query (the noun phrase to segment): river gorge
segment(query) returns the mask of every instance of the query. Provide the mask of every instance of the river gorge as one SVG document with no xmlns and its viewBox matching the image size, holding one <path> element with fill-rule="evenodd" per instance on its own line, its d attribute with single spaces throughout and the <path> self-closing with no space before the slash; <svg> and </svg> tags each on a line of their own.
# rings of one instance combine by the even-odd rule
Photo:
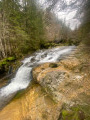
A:
<svg viewBox="0 0 90 120">
<path fill-rule="evenodd" d="M 83 105 L 85 111 L 89 106 L 89 78 L 89 73 L 88 71 L 84 71 L 80 68 L 82 59 L 82 55 L 77 54 L 77 47 L 75 46 L 60 46 L 62 47 L 58 47 L 45 50 L 40 50 L 34 53 L 30 56 L 21 61 L 23 63 L 22 64 L 18 69 L 15 75 L 9 81 L 6 85 L 0 88 L 0 120 L 60 120 L 64 117 L 66 117 L 65 120 L 70 120 L 78 118 L 80 120 L 84 120 L 85 116 L 84 113 L 81 108 L 81 105 Z M 71 115 L 65 116 L 63 116 L 65 111 L 66 113 Z M 78 60 L 77 56 L 81 56 L 81 60 L 80 57 Z M 69 108 L 75 106 L 75 107 L 70 109 L 70 111 L 69 112 Z M 65 109 L 64 111 L 63 113 L 63 109 Z M 89 117 L 88 114 L 87 117 Z"/>
</svg>

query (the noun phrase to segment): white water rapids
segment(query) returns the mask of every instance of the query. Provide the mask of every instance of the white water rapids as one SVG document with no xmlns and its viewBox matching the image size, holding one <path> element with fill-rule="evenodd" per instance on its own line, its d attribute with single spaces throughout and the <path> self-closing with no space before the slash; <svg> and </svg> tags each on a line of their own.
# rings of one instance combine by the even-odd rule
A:
<svg viewBox="0 0 90 120">
<path fill-rule="evenodd" d="M 76 46 L 68 46 L 66 47 L 60 47 L 47 50 L 41 50 L 35 53 L 31 56 L 27 58 L 26 57 L 23 61 L 22 60 L 23 64 L 18 70 L 16 73 L 15 77 L 11 79 L 10 83 L 0 89 L 0 106 L 2 106 L 3 102 L 5 103 L 9 97 L 12 98 L 11 96 L 18 91 L 23 89 L 27 88 L 29 84 L 32 79 L 32 73 L 31 75 L 32 68 L 39 64 L 45 63 L 48 62 L 54 62 L 59 61 L 63 57 L 70 54 L 73 49 L 74 51 L 75 47 Z"/>
</svg>

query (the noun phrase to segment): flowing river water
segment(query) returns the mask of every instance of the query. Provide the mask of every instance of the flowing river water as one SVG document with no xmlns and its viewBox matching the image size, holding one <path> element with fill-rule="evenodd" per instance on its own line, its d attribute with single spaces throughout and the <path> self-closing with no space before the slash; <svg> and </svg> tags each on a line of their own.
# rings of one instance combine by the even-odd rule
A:
<svg viewBox="0 0 90 120">
<path fill-rule="evenodd" d="M 26 88 L 29 86 L 30 82 L 32 79 L 32 68 L 36 66 L 37 65 L 48 62 L 56 62 L 63 58 L 64 57 L 69 55 L 76 47 L 74 46 L 66 46 L 62 47 L 54 48 L 46 50 L 41 50 L 37 52 L 36 52 L 31 56 L 27 58 L 26 58 L 21 62 L 23 63 L 19 69 L 17 71 L 15 76 L 10 80 L 9 84 L 8 84 L 5 86 L 1 88 L 0 89 L 0 108 L 1 110 L 3 106 L 4 107 L 14 96 L 17 92 Z"/>
</svg>

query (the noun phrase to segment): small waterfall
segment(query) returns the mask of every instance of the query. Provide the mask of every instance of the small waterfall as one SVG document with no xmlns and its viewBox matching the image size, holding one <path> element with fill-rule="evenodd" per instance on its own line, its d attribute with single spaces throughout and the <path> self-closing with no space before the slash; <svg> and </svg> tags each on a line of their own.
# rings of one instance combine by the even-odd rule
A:
<svg viewBox="0 0 90 120">
<path fill-rule="evenodd" d="M 27 88 L 29 84 L 32 79 L 32 75 L 31 74 L 32 68 L 39 64 L 49 62 L 55 62 L 61 59 L 62 55 L 63 56 L 69 55 L 71 51 L 75 49 L 75 46 L 68 46 L 66 47 L 54 48 L 47 50 L 41 50 L 35 53 L 31 56 L 27 58 L 26 57 L 23 61 L 22 60 L 23 64 L 18 70 L 14 78 L 11 79 L 11 82 L 2 88 L 0 90 L 0 107 L 4 105 L 2 104 L 5 104 L 6 101 L 6 104 L 8 100 L 9 102 L 17 92 L 17 91 Z"/>
</svg>

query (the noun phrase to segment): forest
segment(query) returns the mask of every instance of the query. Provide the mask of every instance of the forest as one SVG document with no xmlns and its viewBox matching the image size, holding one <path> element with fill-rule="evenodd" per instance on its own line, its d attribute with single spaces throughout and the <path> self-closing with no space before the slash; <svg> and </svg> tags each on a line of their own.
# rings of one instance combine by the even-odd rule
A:
<svg viewBox="0 0 90 120">
<path fill-rule="evenodd" d="M 22 0 L 22 1 L 21 5 L 19 0 L 1 0 L 0 3 L 0 58 L 2 59 L 13 55 L 18 56 L 21 54 L 25 54 L 31 51 L 39 49 L 42 47 L 44 47 L 45 42 L 47 42 L 47 36 L 45 36 L 45 27 L 47 23 L 47 25 L 48 27 L 51 21 L 50 20 L 50 19 L 54 19 L 49 17 L 52 16 L 52 14 L 49 9 L 53 9 L 54 4 L 55 4 L 53 0 L 52 6 L 50 6 L 45 10 L 40 9 L 39 5 L 36 0 Z M 56 18 L 55 18 L 55 15 L 54 18 L 55 19 L 57 19 L 56 21 L 63 26 L 64 30 L 62 30 L 65 35 L 64 36 L 70 33 L 74 37 L 73 32 L 75 34 L 77 35 L 75 37 L 77 37 L 78 41 L 82 41 L 83 38 L 87 39 L 84 41 L 87 42 L 90 40 L 87 40 L 89 36 L 89 24 L 90 26 L 89 19 L 89 10 L 87 10 L 89 6 L 89 1 L 86 1 L 84 7 L 85 5 L 84 11 L 81 10 L 80 12 L 85 12 L 84 17 L 82 23 L 82 25 L 76 30 L 72 32 L 69 27 L 67 27 L 66 28 L 65 23 L 63 23 Z M 69 36 L 69 38 L 63 38 L 62 36 L 62 39 L 65 39 L 65 42 L 69 39 L 71 35 L 67 35 Z M 62 35 L 61 31 L 60 30 L 59 40 Z M 48 20 L 44 20 L 47 19 L 49 19 Z M 46 1 L 49 2 L 51 1 Z M 80 14 L 82 13 L 78 13 Z M 55 39 L 54 37 L 53 39 Z M 45 23 L 46 21 L 46 24 Z"/>
<path fill-rule="evenodd" d="M 0 0 L 0 120 L 90 120 L 90 0 Z"/>
</svg>

